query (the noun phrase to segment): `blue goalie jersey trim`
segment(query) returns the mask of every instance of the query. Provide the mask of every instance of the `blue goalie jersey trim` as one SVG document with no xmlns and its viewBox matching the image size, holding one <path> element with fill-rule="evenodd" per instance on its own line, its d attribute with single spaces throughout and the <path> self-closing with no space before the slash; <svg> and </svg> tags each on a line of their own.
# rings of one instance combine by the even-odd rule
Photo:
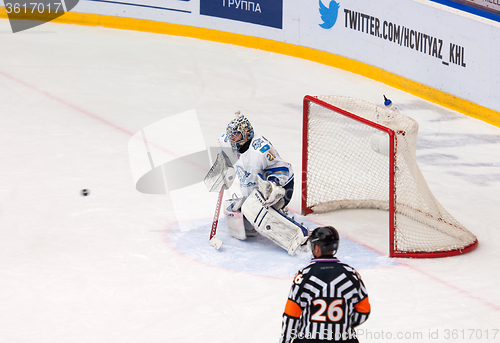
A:
<svg viewBox="0 0 500 343">
<path fill-rule="evenodd" d="M 283 167 L 278 167 L 276 168 L 270 168 L 265 171 L 265 176 L 266 178 L 271 175 L 283 175 L 288 176 L 289 174 L 289 168 Z"/>
</svg>

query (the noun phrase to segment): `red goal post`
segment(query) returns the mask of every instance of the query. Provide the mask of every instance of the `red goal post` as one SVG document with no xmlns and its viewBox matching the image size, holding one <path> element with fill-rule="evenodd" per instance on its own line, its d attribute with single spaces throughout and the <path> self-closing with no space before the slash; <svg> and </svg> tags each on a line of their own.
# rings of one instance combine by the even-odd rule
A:
<svg viewBox="0 0 500 343">
<path fill-rule="evenodd" d="M 416 140 L 419 124 L 413 119 L 395 111 L 354 98 L 337 96 L 305 96 L 303 102 L 302 198 L 302 211 L 304 215 L 314 212 L 323 212 L 349 208 L 373 208 L 389 210 L 389 256 L 395 257 L 431 258 L 451 256 L 466 253 L 476 248 L 478 243 L 476 236 L 466 229 L 441 206 L 428 187 L 416 161 Z"/>
</svg>

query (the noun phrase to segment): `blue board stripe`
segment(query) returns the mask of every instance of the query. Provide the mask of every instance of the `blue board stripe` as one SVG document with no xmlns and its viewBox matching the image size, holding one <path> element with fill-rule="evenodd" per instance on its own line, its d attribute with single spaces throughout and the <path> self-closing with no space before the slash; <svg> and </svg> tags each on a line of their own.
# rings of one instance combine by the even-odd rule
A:
<svg viewBox="0 0 500 343">
<path fill-rule="evenodd" d="M 493 9 L 491 11 L 484 9 L 484 10 L 479 8 L 454 1 L 450 0 L 430 0 L 430 1 L 444 5 L 450 7 L 466 12 L 483 17 L 489 19 L 500 22 L 500 14 L 496 13 Z"/>
</svg>

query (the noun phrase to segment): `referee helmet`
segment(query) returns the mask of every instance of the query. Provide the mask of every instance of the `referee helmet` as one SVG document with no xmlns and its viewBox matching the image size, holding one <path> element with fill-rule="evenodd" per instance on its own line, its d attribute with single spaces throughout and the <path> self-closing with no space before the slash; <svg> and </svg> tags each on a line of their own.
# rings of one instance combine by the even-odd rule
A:
<svg viewBox="0 0 500 343">
<path fill-rule="evenodd" d="M 311 246 L 310 247 L 312 251 L 315 246 L 320 246 L 322 254 L 333 252 L 332 256 L 337 252 L 339 244 L 339 235 L 337 231 L 334 227 L 330 226 L 326 226 L 322 227 L 317 227 L 311 234 L 308 240 Z"/>
</svg>

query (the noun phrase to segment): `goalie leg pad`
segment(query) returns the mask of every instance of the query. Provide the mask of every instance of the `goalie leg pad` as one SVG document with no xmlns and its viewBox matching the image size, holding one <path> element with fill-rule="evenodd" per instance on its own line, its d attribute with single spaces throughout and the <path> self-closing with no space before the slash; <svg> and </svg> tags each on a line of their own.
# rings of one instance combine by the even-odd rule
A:
<svg viewBox="0 0 500 343">
<path fill-rule="evenodd" d="M 290 255 L 294 254 L 298 247 L 305 243 L 309 235 L 308 229 L 296 222 L 282 213 L 271 207 L 267 207 L 263 205 L 265 200 L 261 193 L 255 189 L 248 197 L 242 207 L 242 213 L 254 226 L 257 231 L 287 251 Z"/>
<path fill-rule="evenodd" d="M 229 199 L 224 202 L 224 215 L 225 219 L 230 235 L 240 240 L 245 240 L 247 237 L 245 232 L 245 228 L 243 214 L 239 211 L 233 211 L 232 208 L 234 204 L 236 199 Z"/>
<path fill-rule="evenodd" d="M 247 238 L 250 238 L 258 236 L 259 234 L 255 229 L 252 223 L 249 222 L 247 218 L 243 216 L 244 225 L 245 229 L 245 233 Z"/>
</svg>

